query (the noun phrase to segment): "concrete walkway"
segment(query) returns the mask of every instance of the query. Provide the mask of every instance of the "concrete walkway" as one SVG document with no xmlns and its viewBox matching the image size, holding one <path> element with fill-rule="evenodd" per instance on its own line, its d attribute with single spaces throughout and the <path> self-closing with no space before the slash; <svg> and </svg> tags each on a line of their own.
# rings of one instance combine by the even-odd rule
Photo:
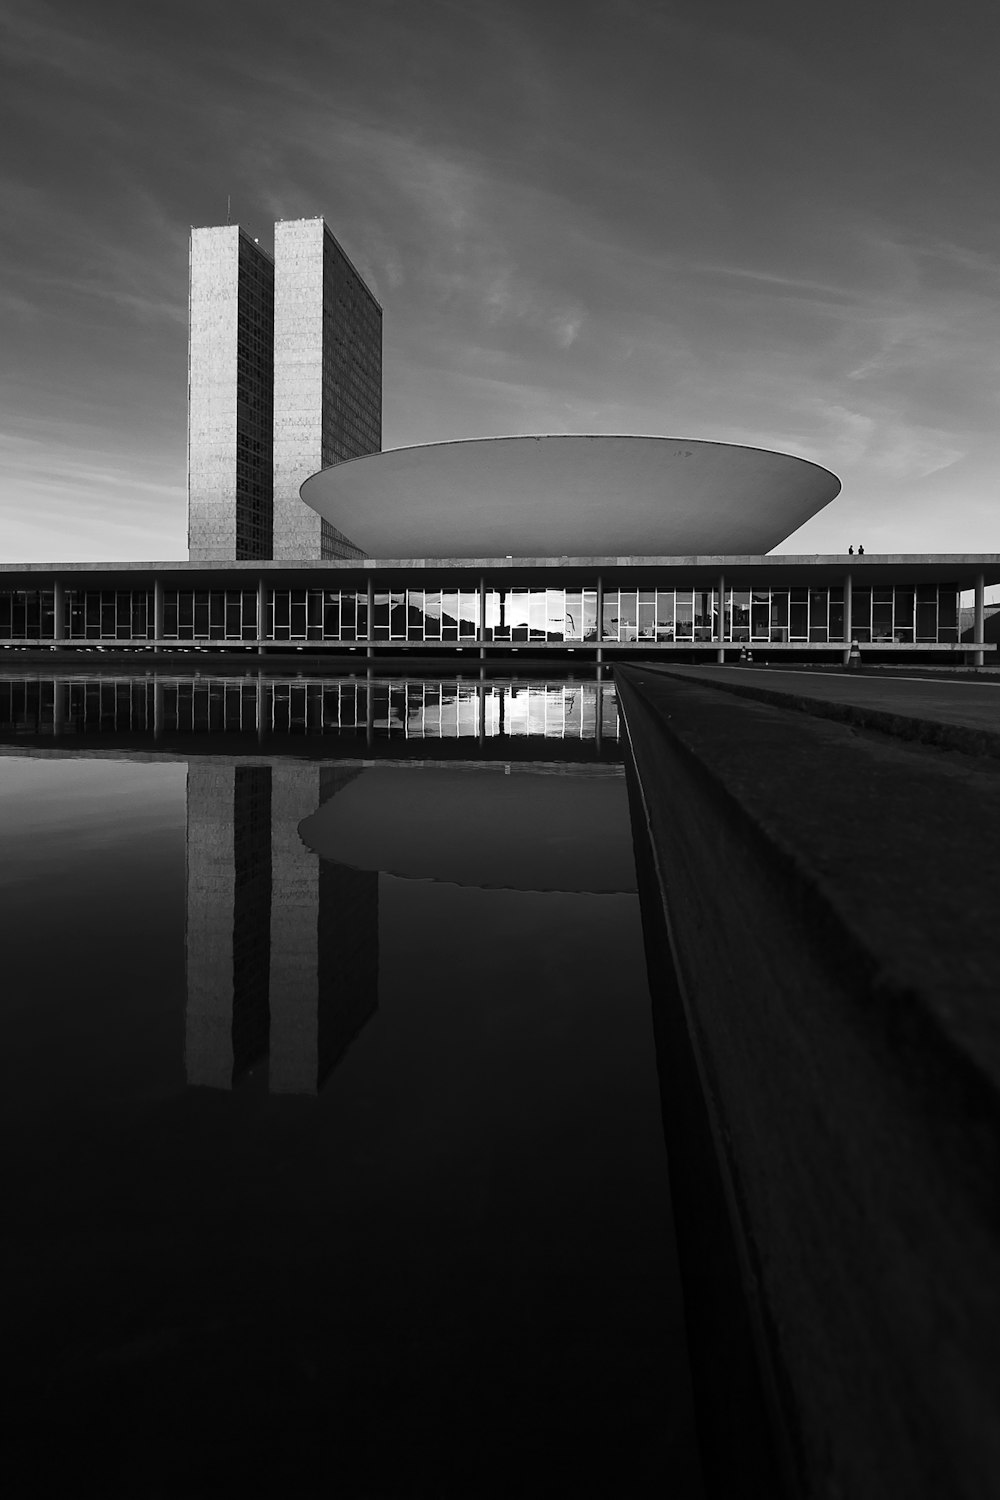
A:
<svg viewBox="0 0 1000 1500">
<path fill-rule="evenodd" d="M 667 667 L 656 664 L 653 670 L 769 702 L 879 730 L 972 753 L 1000 754 L 1000 681 L 935 677 L 872 675 L 861 673 L 780 669 L 750 664 L 730 666 L 671 665 Z"/>
</svg>

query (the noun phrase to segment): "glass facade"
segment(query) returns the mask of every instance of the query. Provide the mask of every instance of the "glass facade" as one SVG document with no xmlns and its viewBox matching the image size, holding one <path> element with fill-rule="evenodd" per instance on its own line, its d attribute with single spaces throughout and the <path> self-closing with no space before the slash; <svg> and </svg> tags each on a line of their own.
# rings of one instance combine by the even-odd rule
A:
<svg viewBox="0 0 1000 1500">
<path fill-rule="evenodd" d="M 723 640 L 728 643 L 826 644 L 845 640 L 845 595 L 843 587 L 787 587 L 724 590 Z M 691 589 L 656 590 L 616 589 L 603 592 L 602 641 L 643 644 L 719 640 L 719 591 Z M 958 643 L 958 590 L 955 585 L 910 585 L 853 588 L 850 637 L 865 643 Z"/>
<path fill-rule="evenodd" d="M 0 591 L 0 640 L 39 640 L 52 636 L 54 629 L 54 590 L 15 590 Z"/>
<path fill-rule="evenodd" d="M 415 645 L 608 643 L 645 645 L 710 643 L 719 640 L 719 590 L 696 588 L 605 588 L 601 597 L 598 635 L 598 587 L 374 589 L 353 589 L 265 587 L 263 633 L 259 633 L 257 589 L 163 589 L 162 640 L 182 642 L 401 643 Z M 722 602 L 725 643 L 832 644 L 845 639 L 845 595 L 843 587 L 776 586 L 726 589 Z M 850 637 L 864 644 L 957 644 L 959 639 L 958 590 L 956 585 L 921 584 L 853 587 Z M 63 634 L 68 641 L 145 642 L 154 640 L 154 589 L 113 591 L 65 589 Z M 41 641 L 55 638 L 55 593 L 50 589 L 0 591 L 0 641 Z"/>
<path fill-rule="evenodd" d="M 90 591 L 66 590 L 66 636 L 71 640 L 145 640 L 153 638 L 153 596 L 150 590 L 118 591 Z"/>
<path fill-rule="evenodd" d="M 238 330 L 236 350 L 236 469 L 235 558 L 240 559 L 270 558 L 272 552 L 273 484 L 271 463 L 273 414 L 274 265 L 270 257 L 241 232 L 238 244 Z"/>
<path fill-rule="evenodd" d="M 252 641 L 257 639 L 257 590 L 232 591 L 226 590 L 183 591 L 166 589 L 163 595 L 163 638 L 167 640 L 189 640 Z"/>
</svg>

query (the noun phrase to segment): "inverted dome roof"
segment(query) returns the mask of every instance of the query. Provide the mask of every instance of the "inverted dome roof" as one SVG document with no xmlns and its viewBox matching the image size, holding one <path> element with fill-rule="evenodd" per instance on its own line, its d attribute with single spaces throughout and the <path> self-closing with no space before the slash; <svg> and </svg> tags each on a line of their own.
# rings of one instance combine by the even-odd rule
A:
<svg viewBox="0 0 1000 1500">
<path fill-rule="evenodd" d="M 791 455 L 720 443 L 669 438 L 565 435 L 561 436 L 490 438 L 396 449 L 341 463 L 308 478 L 299 490 L 303 501 L 373 557 L 582 556 L 764 554 L 837 496 L 841 482 L 825 468 Z"/>
</svg>

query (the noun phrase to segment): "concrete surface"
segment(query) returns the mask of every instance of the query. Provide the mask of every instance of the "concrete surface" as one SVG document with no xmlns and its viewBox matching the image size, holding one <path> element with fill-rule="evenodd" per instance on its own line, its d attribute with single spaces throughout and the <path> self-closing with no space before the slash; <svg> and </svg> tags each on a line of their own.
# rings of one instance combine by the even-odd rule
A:
<svg viewBox="0 0 1000 1500">
<path fill-rule="evenodd" d="M 356 559 L 227 561 L 213 564 L 178 560 L 111 562 L 50 562 L 0 563 L 0 580 L 6 588 L 46 586 L 57 575 L 69 586 L 83 577 L 88 587 L 122 589 L 148 582 L 151 575 L 191 587 L 248 587 L 248 575 L 294 586 L 318 586 L 324 579 L 349 574 L 406 580 L 417 569 L 427 578 L 439 572 L 449 578 L 466 571 L 474 575 L 499 571 L 510 581 L 531 580 L 539 571 L 553 568 L 589 575 L 600 572 L 607 584 L 644 587 L 715 587 L 721 572 L 731 587 L 840 585 L 848 571 L 857 585 L 948 582 L 970 591 L 981 574 L 987 586 L 1000 583 L 1000 554 L 884 554 L 849 558 L 844 555 L 636 553 L 617 550 L 603 553 L 555 552 L 550 555 L 487 554 L 481 551 L 460 557 L 448 552 L 437 556 L 392 554 Z"/>
<path fill-rule="evenodd" d="M 715 1146 L 716 1200 L 727 1202 L 747 1321 L 753 1329 L 789 1493 L 860 1500 L 996 1497 L 1000 1471 L 1000 936 L 994 913 L 1000 878 L 1000 770 L 992 760 L 938 754 L 706 686 L 693 675 L 635 667 L 615 670 L 634 761 L 635 823 L 646 831 L 677 964 L 680 985 L 659 984 L 653 996 L 659 1034 L 675 1044 L 661 1060 L 666 1078 L 685 1045 L 692 1055 L 686 1082 L 690 1116 L 663 1102 L 683 1258 L 714 1251 L 697 1224 L 703 1188 L 679 1193 L 674 1164 L 698 1137 L 697 1109 L 706 1112 Z M 712 1286 L 688 1282 L 691 1328 L 713 1327 Z"/>
<path fill-rule="evenodd" d="M 666 670 L 681 679 L 700 682 L 736 694 L 825 717 L 971 753 L 1000 755 L 1000 683 L 971 678 L 920 677 L 918 668 L 911 669 L 912 675 L 867 675 L 849 670 L 839 672 L 777 669 L 755 665 L 709 666 L 671 664 Z"/>
</svg>

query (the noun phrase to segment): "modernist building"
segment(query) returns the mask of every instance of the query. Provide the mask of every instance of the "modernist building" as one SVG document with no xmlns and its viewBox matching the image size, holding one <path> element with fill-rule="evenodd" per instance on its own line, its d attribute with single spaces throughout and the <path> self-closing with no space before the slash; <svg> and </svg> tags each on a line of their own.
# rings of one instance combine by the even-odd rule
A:
<svg viewBox="0 0 1000 1500">
<path fill-rule="evenodd" d="M 559 436 L 439 444 L 376 454 L 325 469 L 302 484 L 302 508 L 353 538 L 370 556 L 354 559 L 0 566 L 0 643 L 102 649 L 207 650 L 385 656 L 574 657 L 604 659 L 636 654 L 698 656 L 748 648 L 771 657 L 845 654 L 852 640 L 879 657 L 982 655 L 984 585 L 1000 582 L 1000 555 L 773 556 L 768 551 L 836 496 L 840 482 L 825 469 L 795 457 L 729 445 L 661 438 Z M 959 595 L 964 589 L 976 592 L 975 640 L 959 641 Z"/>
<path fill-rule="evenodd" d="M 381 451 L 381 309 L 321 218 L 277 223 L 274 262 L 236 226 L 193 231 L 191 253 L 190 562 L 0 565 L 0 646 L 341 655 L 597 659 L 636 654 L 724 657 L 745 648 L 767 656 L 847 654 L 852 641 L 882 657 L 984 655 L 984 586 L 1000 582 L 1000 555 L 774 556 L 771 550 L 837 496 L 840 481 L 825 468 L 789 455 L 713 442 L 633 436 L 509 437 Z M 960 592 L 975 592 L 973 639 L 960 635 Z"/>
<path fill-rule="evenodd" d="M 337 528 L 300 504 L 298 491 L 303 480 L 318 469 L 381 449 L 381 308 L 322 218 L 277 222 L 274 260 L 238 226 L 195 228 L 191 232 L 189 298 L 188 534 L 191 561 L 208 562 L 279 558 L 306 560 L 363 555 Z"/>
</svg>

